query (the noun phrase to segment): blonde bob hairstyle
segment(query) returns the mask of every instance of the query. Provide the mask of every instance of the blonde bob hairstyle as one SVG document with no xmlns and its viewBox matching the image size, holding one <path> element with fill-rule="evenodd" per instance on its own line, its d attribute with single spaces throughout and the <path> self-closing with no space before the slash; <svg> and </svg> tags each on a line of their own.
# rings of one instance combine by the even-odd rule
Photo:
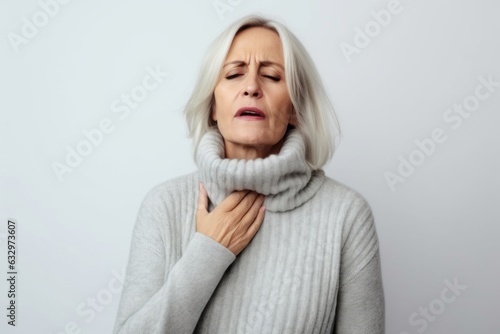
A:
<svg viewBox="0 0 500 334">
<path fill-rule="evenodd" d="M 319 169 L 330 160 L 334 152 L 340 132 L 338 121 L 331 103 L 326 93 L 318 72 L 310 56 L 302 44 L 289 29 L 282 24 L 256 15 L 250 15 L 237 20 L 222 32 L 211 44 L 205 57 L 196 83 L 191 96 L 184 110 L 188 127 L 189 135 L 193 140 L 195 160 L 201 137 L 212 127 L 217 126 L 211 117 L 214 100 L 214 91 L 217 84 L 222 67 L 234 37 L 239 32 L 252 27 L 261 27 L 269 29 L 277 33 L 281 40 L 284 56 L 285 77 L 289 94 L 297 120 L 296 129 L 304 136 L 306 144 L 306 161 L 314 169 Z"/>
</svg>

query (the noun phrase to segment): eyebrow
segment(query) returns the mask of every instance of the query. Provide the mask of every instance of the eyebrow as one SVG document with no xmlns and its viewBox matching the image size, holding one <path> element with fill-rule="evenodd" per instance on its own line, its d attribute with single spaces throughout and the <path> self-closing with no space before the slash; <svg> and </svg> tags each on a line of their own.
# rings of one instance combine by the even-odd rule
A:
<svg viewBox="0 0 500 334">
<path fill-rule="evenodd" d="M 275 62 L 269 61 L 262 61 L 261 63 L 260 61 L 260 66 L 264 67 L 275 66 L 276 66 L 284 70 L 283 66 L 280 64 Z M 231 65 L 244 66 L 248 64 L 241 60 L 236 60 L 224 64 L 223 67 L 224 68 L 229 65 Z"/>
</svg>

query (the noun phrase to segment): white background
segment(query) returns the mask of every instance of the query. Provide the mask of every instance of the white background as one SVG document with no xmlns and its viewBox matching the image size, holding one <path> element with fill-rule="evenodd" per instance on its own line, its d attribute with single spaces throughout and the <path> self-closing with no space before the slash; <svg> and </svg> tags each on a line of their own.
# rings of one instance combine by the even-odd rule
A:
<svg viewBox="0 0 500 334">
<path fill-rule="evenodd" d="M 17 220 L 17 253 L 18 287 L 16 328 L 6 325 L 7 281 L 0 280 L 1 333 L 111 333 L 122 287 L 119 278 L 127 262 L 131 234 L 138 208 L 147 191 L 162 181 L 196 170 L 182 112 L 195 80 L 204 51 L 216 35 L 235 19 L 250 13 L 262 13 L 285 23 L 305 45 L 315 61 L 340 120 L 343 133 L 342 142 L 332 161 L 324 167 L 327 174 L 359 191 L 367 198 L 374 212 L 381 250 L 386 303 L 387 333 L 496 333 L 500 332 L 499 204 L 500 85 L 460 124 L 443 120 L 448 108 L 471 100 L 481 76 L 500 82 L 500 3 L 492 0 L 400 1 L 400 12 L 384 27 L 356 54 L 346 57 L 340 47 L 343 42 L 353 45 L 357 27 L 363 29 L 374 20 L 370 11 L 386 9 L 390 1 L 264 1 L 224 0 L 226 12 L 217 12 L 212 1 L 75 1 L 59 5 L 58 12 L 43 23 L 42 7 L 38 1 L 0 1 L 0 95 L 1 129 L 0 266 L 5 276 L 7 271 L 6 234 L 8 217 Z M 65 163 L 68 146 L 74 149 L 85 138 L 81 131 L 94 129 L 107 117 L 115 126 L 70 173 L 65 173 L 59 181 L 52 167 L 54 162 Z M 110 108 L 114 100 L 140 86 L 149 66 L 170 74 L 123 120 Z M 391 191 L 385 176 L 386 172 L 398 173 L 399 156 L 408 159 L 418 147 L 414 141 L 428 139 L 435 128 L 442 128 L 447 139 L 426 156 L 413 155 L 420 165 Z M 11 41 L 13 34 L 22 37 L 23 17 L 32 22 L 34 14 L 44 26 L 16 47 Z M 447 280 L 465 286 L 450 302 L 444 303 L 441 296 Z M 429 308 L 427 318 L 420 313 Z"/>
</svg>

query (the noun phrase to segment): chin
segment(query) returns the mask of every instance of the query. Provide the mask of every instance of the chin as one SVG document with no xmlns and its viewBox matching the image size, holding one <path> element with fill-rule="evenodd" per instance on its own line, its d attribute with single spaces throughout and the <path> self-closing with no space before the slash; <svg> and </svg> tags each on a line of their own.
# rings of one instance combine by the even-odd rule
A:
<svg viewBox="0 0 500 334">
<path fill-rule="evenodd" d="M 256 146 L 272 146 L 276 144 L 284 137 L 279 135 L 281 134 L 269 129 L 260 129 L 253 127 L 249 127 L 245 128 L 241 127 L 234 127 L 228 130 L 224 131 L 219 129 L 221 133 L 225 140 L 241 145 Z M 286 132 L 285 128 L 284 134 Z"/>
</svg>

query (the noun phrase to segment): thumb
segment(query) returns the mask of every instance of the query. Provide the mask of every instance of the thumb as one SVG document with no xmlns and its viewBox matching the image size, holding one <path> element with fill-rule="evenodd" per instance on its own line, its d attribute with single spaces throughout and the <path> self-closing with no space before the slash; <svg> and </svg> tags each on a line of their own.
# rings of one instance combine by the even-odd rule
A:
<svg viewBox="0 0 500 334">
<path fill-rule="evenodd" d="M 199 195 L 198 199 L 197 216 L 201 215 L 203 216 L 207 214 L 208 214 L 208 194 L 203 186 L 201 182 L 199 182 Z"/>
</svg>

